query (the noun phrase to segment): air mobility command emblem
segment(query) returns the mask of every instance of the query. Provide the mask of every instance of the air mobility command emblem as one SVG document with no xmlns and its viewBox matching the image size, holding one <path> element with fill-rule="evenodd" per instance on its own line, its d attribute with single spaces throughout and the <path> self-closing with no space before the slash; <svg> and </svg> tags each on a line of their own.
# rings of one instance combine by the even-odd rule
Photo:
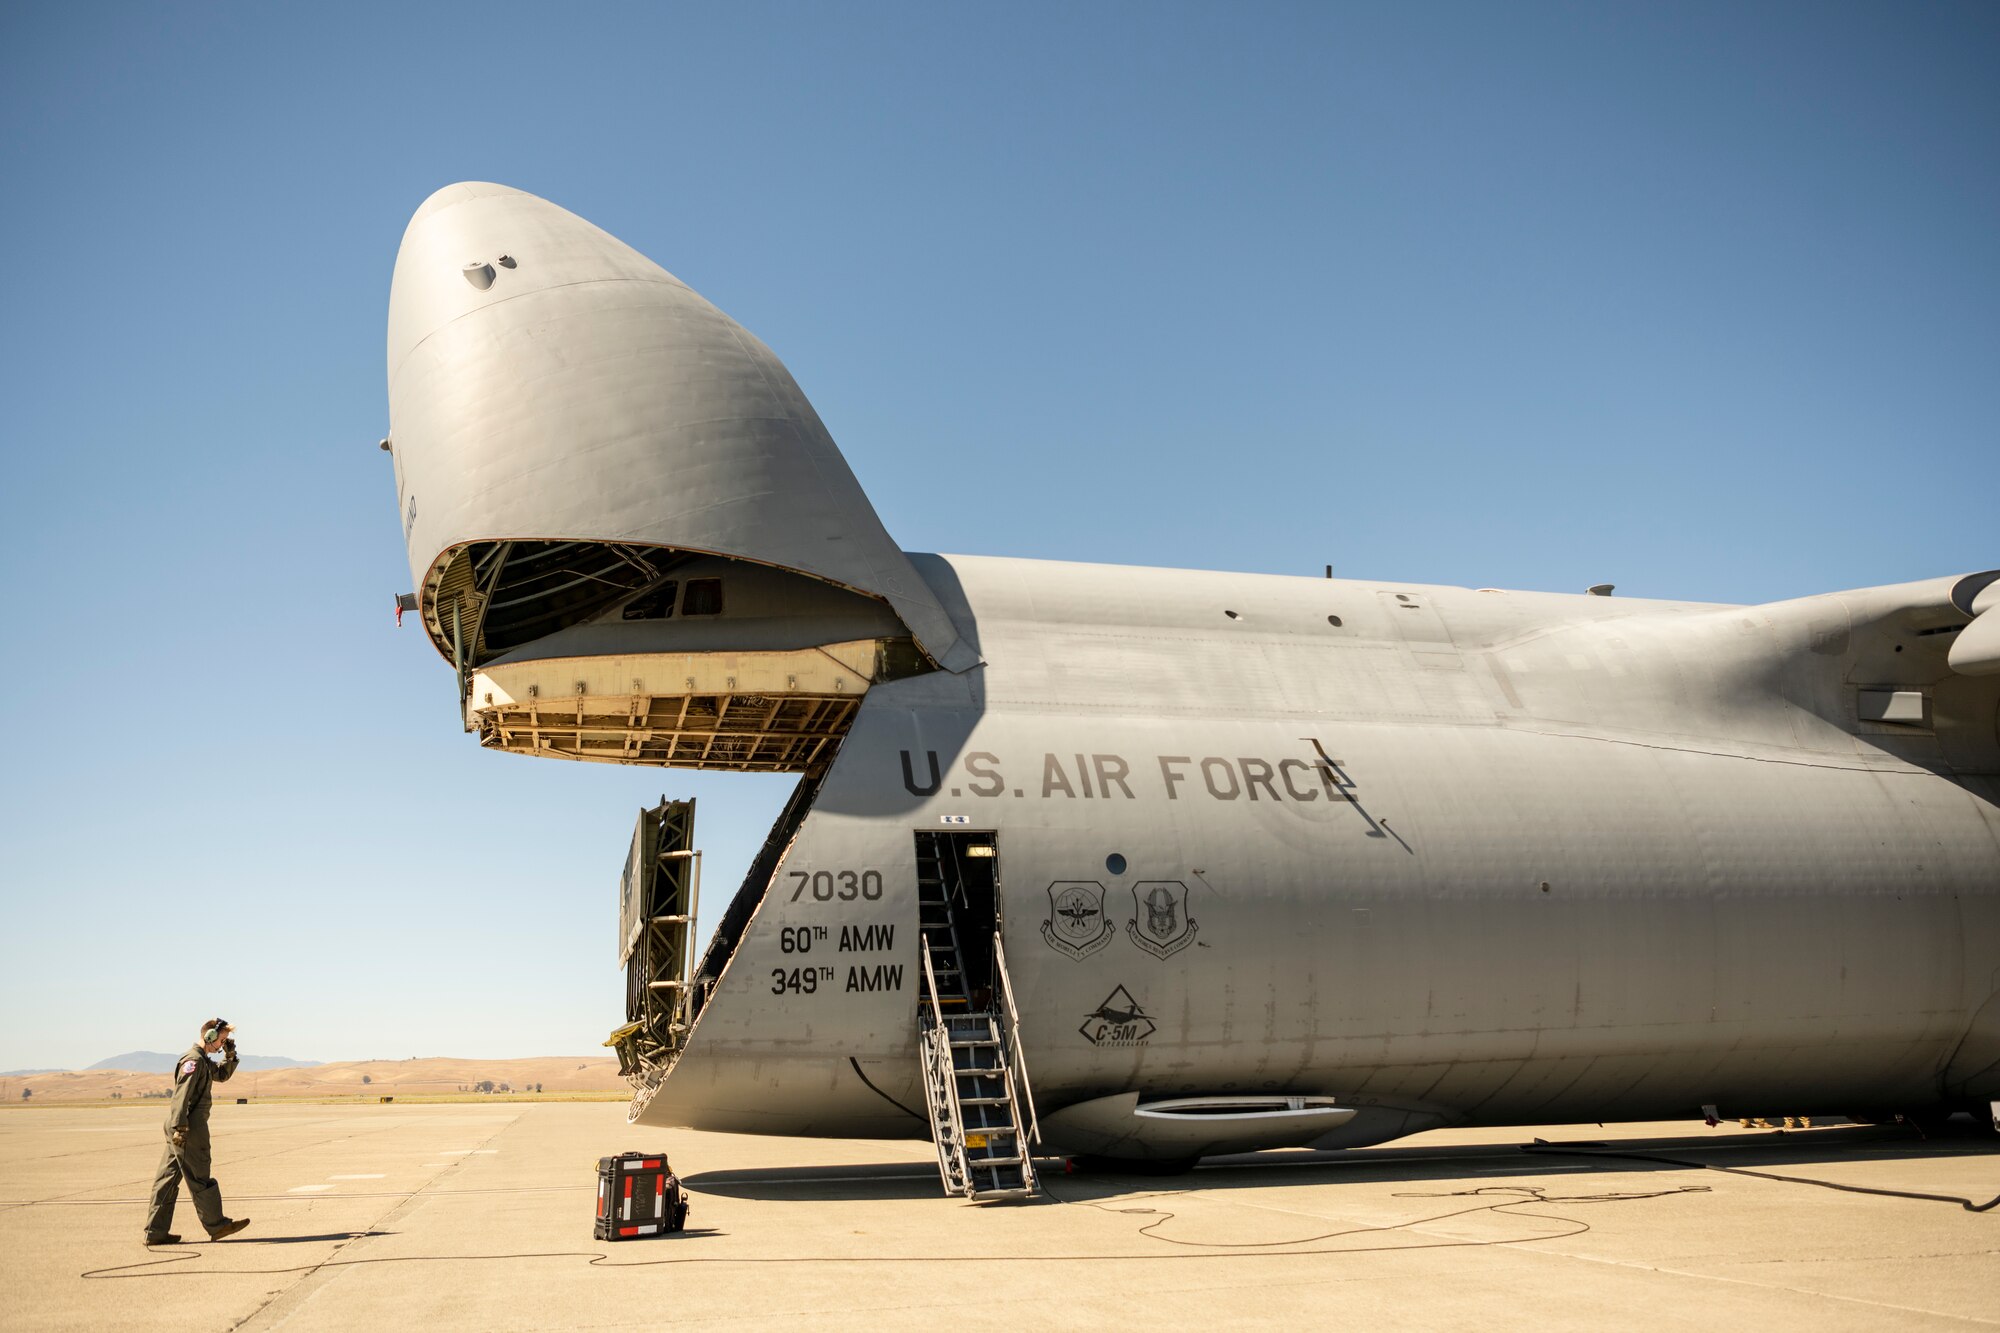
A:
<svg viewBox="0 0 2000 1333">
<path fill-rule="evenodd" d="M 1132 887 L 1133 915 L 1128 920 L 1127 933 L 1138 947 L 1163 960 L 1194 942 L 1199 927 L 1188 911 L 1189 889 L 1181 882 L 1147 881 Z"/>
<path fill-rule="evenodd" d="M 1098 882 L 1058 881 L 1048 887 L 1052 912 L 1042 925 L 1042 936 L 1052 948 L 1080 961 L 1101 950 L 1112 938 L 1114 929 L 1106 917 L 1103 904 L 1104 890 Z"/>
</svg>

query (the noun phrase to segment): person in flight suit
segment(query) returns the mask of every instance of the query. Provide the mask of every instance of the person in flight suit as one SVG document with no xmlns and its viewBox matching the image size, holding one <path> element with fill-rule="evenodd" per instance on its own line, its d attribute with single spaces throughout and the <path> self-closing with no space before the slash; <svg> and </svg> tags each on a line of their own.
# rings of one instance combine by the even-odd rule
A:
<svg viewBox="0 0 2000 1333">
<path fill-rule="evenodd" d="M 199 1043 L 191 1047 L 176 1064 L 174 1092 L 165 1125 L 168 1141 L 156 1175 L 145 1235 L 146 1244 L 173 1244 L 180 1239 L 169 1230 L 181 1182 L 184 1176 L 200 1220 L 212 1240 L 219 1240 L 247 1228 L 249 1218 L 231 1219 L 224 1214 L 218 1184 L 210 1177 L 211 1153 L 208 1127 L 212 1082 L 229 1080 L 239 1065 L 230 1025 L 219 1017 L 202 1025 Z M 207 1058 L 218 1051 L 225 1053 L 220 1066 Z"/>
</svg>

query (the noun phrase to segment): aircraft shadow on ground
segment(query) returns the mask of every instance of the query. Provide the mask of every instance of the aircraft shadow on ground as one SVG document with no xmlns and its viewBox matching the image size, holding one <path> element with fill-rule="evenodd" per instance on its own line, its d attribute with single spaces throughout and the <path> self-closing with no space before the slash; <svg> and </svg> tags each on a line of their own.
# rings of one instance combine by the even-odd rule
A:
<svg viewBox="0 0 2000 1333">
<path fill-rule="evenodd" d="M 1064 1181 L 1126 1188 L 1211 1189 L 1259 1188 L 1287 1184 L 1492 1182 L 1587 1175 L 1580 1167 L 1625 1174 L 1682 1171 L 1706 1165 L 1810 1175 L 1813 1167 L 1856 1162 L 2000 1155 L 2000 1142 L 1967 1135 L 1920 1136 L 1900 1126 L 1853 1127 L 1798 1131 L 1705 1132 L 1668 1138 L 1596 1140 L 1583 1128 L 1539 1145 L 1529 1136 L 1487 1144 L 1333 1151 L 1285 1150 L 1205 1159 L 1196 1171 L 1178 1176 L 1129 1175 L 1099 1170 L 1046 1179 L 1059 1191 Z"/>
<path fill-rule="evenodd" d="M 1809 1173 L 1814 1166 L 1911 1158 L 1987 1157 L 2000 1154 L 2000 1140 L 1950 1133 L 1925 1139 L 1902 1126 L 1849 1126 L 1801 1131 L 1704 1132 L 1668 1138 L 1594 1140 L 1585 1127 L 1539 1146 L 1527 1136 L 1474 1145 L 1317 1151 L 1297 1149 L 1206 1158 L 1196 1170 L 1164 1174 L 1090 1167 L 1067 1173 L 1061 1158 L 1037 1159 L 1037 1169 L 1051 1197 L 1168 1190 L 1198 1191 L 1350 1183 L 1491 1182 L 1581 1176 L 1593 1165 L 1601 1172 L 1635 1173 L 1686 1170 L 1691 1166 L 1610 1154 L 1678 1159 L 1689 1164 Z M 937 1172 L 927 1164 L 899 1162 L 711 1171 L 683 1178 L 687 1187 L 708 1194 L 768 1200 L 835 1201 L 940 1198 Z"/>
<path fill-rule="evenodd" d="M 765 1200 L 882 1200 L 931 1198 L 941 1194 L 937 1168 L 923 1163 L 896 1162 L 708 1171 L 681 1178 L 685 1186 L 702 1193 Z"/>
</svg>

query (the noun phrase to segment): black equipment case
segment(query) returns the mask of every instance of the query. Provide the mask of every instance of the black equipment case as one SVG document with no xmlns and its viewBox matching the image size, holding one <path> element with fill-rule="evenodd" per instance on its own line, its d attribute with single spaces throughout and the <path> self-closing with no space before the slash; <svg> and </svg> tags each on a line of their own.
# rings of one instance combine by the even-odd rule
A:
<svg viewBox="0 0 2000 1333">
<path fill-rule="evenodd" d="M 665 1154 L 627 1153 L 598 1159 L 598 1190 L 594 1237 L 605 1240 L 617 1240 L 682 1231 L 690 1207 L 679 1181 L 672 1172 Z"/>
</svg>

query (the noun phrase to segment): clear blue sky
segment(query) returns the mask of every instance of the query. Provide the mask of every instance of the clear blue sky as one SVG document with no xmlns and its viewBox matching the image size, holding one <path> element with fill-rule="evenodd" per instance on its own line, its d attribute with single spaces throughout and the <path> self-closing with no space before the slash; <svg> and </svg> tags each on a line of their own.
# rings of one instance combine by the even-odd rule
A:
<svg viewBox="0 0 2000 1333">
<path fill-rule="evenodd" d="M 384 330 L 389 273 L 408 214 L 441 184 L 487 178 L 546 195 L 653 256 L 769 342 L 808 392 L 906 548 L 1471 584 L 1751 602 L 2000 565 L 2000 9 L 1990 4 L 850 5 L 40 5 L 0 9 L 5 467 L 0 512 L 9 595 L 0 886 L 0 1067 L 80 1064 L 133 1047 L 178 1050 L 211 1012 L 238 1020 L 252 1049 L 307 1058 L 586 1052 L 621 1018 L 612 889 L 635 810 L 665 793 L 698 795 L 711 909 L 734 889 L 788 782 L 539 762 L 482 753 L 455 726 L 450 673 L 389 605 L 409 583 L 385 455 Z"/>
</svg>

